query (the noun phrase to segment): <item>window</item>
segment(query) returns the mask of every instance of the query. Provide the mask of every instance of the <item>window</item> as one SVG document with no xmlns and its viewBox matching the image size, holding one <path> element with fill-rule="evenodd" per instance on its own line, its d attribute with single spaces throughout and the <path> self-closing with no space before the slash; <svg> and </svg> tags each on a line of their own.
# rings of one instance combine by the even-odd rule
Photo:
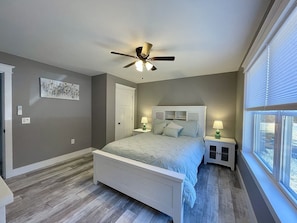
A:
<svg viewBox="0 0 297 223">
<path fill-rule="evenodd" d="M 257 113 L 259 114 L 255 114 L 254 119 L 255 117 L 254 124 L 254 151 L 255 153 L 258 157 L 268 169 L 272 174 L 273 170 L 273 166 L 275 146 L 275 122 L 276 120 L 275 115 Z"/>
<path fill-rule="evenodd" d="M 283 140 L 282 159 L 281 166 L 282 164 L 281 181 L 282 185 L 286 188 L 293 197 L 293 198 L 297 200 L 297 113 L 296 116 L 284 116 L 283 119 L 284 126 L 283 135 Z"/>
<path fill-rule="evenodd" d="M 262 165 L 268 174 L 278 186 L 297 207 L 297 52 L 297 9 L 295 8 L 279 30 L 275 34 L 271 40 L 262 51 L 247 70 L 245 78 L 245 100 L 244 123 L 246 128 L 244 133 L 247 137 L 244 138 L 243 146 L 252 147 L 252 152 Z"/>
<path fill-rule="evenodd" d="M 280 185 L 289 195 L 293 200 L 297 201 L 297 111 L 257 111 L 252 113 L 254 117 L 253 126 L 253 134 L 254 132 L 253 141 L 253 152 L 263 165 L 271 174 L 274 177 L 278 180 Z"/>
</svg>

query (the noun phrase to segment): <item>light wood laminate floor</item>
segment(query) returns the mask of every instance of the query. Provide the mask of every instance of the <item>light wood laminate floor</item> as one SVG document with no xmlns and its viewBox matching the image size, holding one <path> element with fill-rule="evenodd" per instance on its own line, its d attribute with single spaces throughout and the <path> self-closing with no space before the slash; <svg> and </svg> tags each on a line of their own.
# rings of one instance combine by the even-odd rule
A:
<svg viewBox="0 0 297 223">
<path fill-rule="evenodd" d="M 89 154 L 49 168 L 18 176 L 7 180 L 6 182 L 14 194 L 14 202 L 7 206 L 7 222 L 11 223 L 46 222 L 52 223 L 61 222 L 83 222 L 94 223 L 105 222 L 128 223 L 133 222 L 150 223 L 167 223 L 172 221 L 170 217 L 151 208 L 106 186 L 102 184 L 94 185 L 92 180 L 93 170 L 93 164 L 92 155 Z M 201 164 L 198 176 L 198 182 L 196 185 L 197 199 L 194 208 L 185 207 L 184 222 L 189 223 L 201 222 L 205 223 L 209 222 L 213 223 L 220 222 L 252 222 L 251 215 L 245 193 L 239 183 L 236 172 L 232 171 L 228 168 L 216 165 L 207 165 Z"/>
</svg>

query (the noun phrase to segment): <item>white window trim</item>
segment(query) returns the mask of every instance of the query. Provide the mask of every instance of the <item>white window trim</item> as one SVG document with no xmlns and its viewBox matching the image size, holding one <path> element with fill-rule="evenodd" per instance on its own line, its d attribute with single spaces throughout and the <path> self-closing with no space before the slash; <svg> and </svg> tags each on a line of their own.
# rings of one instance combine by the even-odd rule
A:
<svg viewBox="0 0 297 223">
<path fill-rule="evenodd" d="M 4 103 L 5 107 L 4 112 L 4 125 L 5 131 L 4 140 L 3 161 L 3 174 L 4 178 L 8 178 L 11 174 L 13 169 L 13 154 L 12 133 L 12 75 L 12 71 L 14 68 L 14 66 L 4 64 L 0 63 L 0 73 L 3 73 L 4 83 Z"/>
<path fill-rule="evenodd" d="M 273 180 L 267 173 L 254 155 L 251 151 L 248 152 L 242 151 L 241 154 L 251 174 L 269 209 L 275 221 L 278 222 L 295 223 L 297 218 L 297 211 L 295 207 L 279 188 Z"/>
</svg>

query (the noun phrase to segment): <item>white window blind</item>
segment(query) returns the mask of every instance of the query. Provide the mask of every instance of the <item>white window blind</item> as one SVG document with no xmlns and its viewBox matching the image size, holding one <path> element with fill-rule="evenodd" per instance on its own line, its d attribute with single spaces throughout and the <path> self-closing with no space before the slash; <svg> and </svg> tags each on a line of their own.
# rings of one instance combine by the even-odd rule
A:
<svg viewBox="0 0 297 223">
<path fill-rule="evenodd" d="M 245 103 L 246 109 L 259 108 L 269 106 L 272 110 L 274 105 L 279 107 L 281 105 L 297 104 L 297 10 L 296 8 L 282 27 L 275 35 L 262 53 L 257 59 L 247 72 L 246 83 L 246 99 Z"/>
<path fill-rule="evenodd" d="M 267 47 L 258 58 L 253 65 L 249 70 L 247 73 L 247 85 L 246 92 L 246 98 L 245 102 L 246 104 L 246 108 L 252 108 L 264 106 L 266 105 L 267 80 L 267 68 L 268 68 L 267 64 L 268 52 Z"/>
<path fill-rule="evenodd" d="M 269 76 L 269 81 L 268 98 L 267 105 L 280 105 L 284 104 L 297 103 L 297 10 L 295 10 L 290 17 L 278 32 L 272 40 L 269 45 L 270 49 L 270 58 L 269 65 L 270 63 Z"/>
</svg>

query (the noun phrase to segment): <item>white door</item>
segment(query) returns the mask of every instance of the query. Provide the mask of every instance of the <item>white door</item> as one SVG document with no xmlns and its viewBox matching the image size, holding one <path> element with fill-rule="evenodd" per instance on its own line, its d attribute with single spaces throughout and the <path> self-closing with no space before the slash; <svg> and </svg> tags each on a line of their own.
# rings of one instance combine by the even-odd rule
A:
<svg viewBox="0 0 297 223">
<path fill-rule="evenodd" d="M 118 84 L 116 84 L 116 95 L 115 93 L 116 98 L 115 103 L 116 103 L 115 108 L 115 116 L 116 114 L 115 121 L 115 140 L 117 140 L 126 137 L 131 136 L 134 128 L 134 102 L 135 88 L 133 88 Z"/>
</svg>

